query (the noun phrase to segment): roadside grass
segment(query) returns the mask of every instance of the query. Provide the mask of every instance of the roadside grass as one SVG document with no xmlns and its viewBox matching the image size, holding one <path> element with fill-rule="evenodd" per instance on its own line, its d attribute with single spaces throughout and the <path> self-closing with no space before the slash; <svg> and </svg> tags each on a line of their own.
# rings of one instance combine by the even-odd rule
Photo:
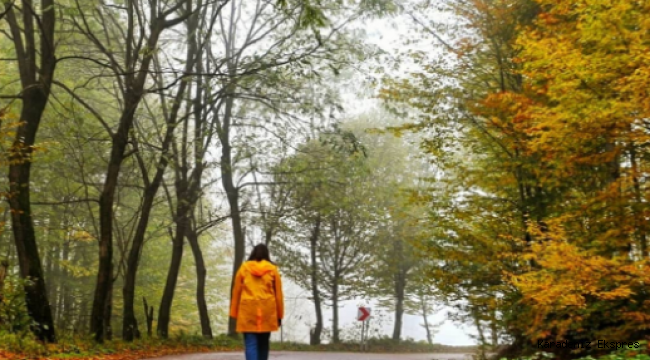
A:
<svg viewBox="0 0 650 360">
<path fill-rule="evenodd" d="M 190 353 L 239 351 L 243 349 L 242 341 L 222 335 L 218 336 L 213 339 L 206 339 L 200 336 L 180 334 L 165 340 L 154 338 L 143 338 L 130 343 L 119 340 L 106 341 L 101 344 L 96 343 L 90 338 L 60 338 L 57 344 L 44 344 L 36 340 L 28 333 L 16 334 L 0 333 L 0 359 L 15 360 L 66 359 L 113 360 L 135 360 L 175 354 Z"/>
<path fill-rule="evenodd" d="M 419 342 L 409 339 L 398 341 L 388 338 L 369 338 L 367 342 L 364 352 L 379 353 L 460 353 L 475 354 L 478 349 L 476 346 L 452 346 L 437 344 L 431 345 L 425 342 Z M 312 351 L 335 352 L 362 352 L 360 344 L 355 342 L 344 342 L 336 344 L 323 344 L 314 346 L 306 344 L 289 342 L 279 343 L 276 342 L 271 344 L 271 349 L 278 351 Z"/>
</svg>

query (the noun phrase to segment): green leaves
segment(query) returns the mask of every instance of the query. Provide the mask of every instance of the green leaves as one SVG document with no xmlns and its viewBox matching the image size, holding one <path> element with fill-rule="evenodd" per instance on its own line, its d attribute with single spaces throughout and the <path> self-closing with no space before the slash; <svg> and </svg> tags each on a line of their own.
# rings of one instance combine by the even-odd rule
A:
<svg viewBox="0 0 650 360">
<path fill-rule="evenodd" d="M 307 0 L 303 2 L 303 7 L 299 22 L 300 27 L 305 28 L 311 28 L 314 32 L 314 33 L 318 38 L 320 35 L 317 29 L 327 26 L 329 22 L 322 8 L 316 5 L 312 5 L 311 1 Z"/>
</svg>

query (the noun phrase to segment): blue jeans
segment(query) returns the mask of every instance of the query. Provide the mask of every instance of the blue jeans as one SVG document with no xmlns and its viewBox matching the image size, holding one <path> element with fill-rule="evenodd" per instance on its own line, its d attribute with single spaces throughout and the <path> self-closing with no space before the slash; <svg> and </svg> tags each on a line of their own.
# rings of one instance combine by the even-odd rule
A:
<svg viewBox="0 0 650 360">
<path fill-rule="evenodd" d="M 270 333 L 244 333 L 245 352 L 246 360 L 268 360 L 269 354 Z"/>
</svg>

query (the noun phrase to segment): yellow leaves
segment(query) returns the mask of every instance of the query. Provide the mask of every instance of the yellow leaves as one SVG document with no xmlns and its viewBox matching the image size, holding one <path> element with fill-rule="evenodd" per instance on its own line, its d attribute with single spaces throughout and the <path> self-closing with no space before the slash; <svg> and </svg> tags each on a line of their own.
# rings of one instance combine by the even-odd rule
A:
<svg viewBox="0 0 650 360">
<path fill-rule="evenodd" d="M 517 150 L 523 149 L 550 165 L 542 180 L 547 185 L 562 184 L 562 180 L 576 177 L 578 171 L 591 171 L 591 167 L 607 163 L 628 145 L 645 144 L 648 132 L 635 130 L 633 124 L 650 117 L 649 91 L 650 87 L 649 48 L 646 37 L 650 25 L 638 3 L 633 1 L 616 1 L 605 7 L 602 1 L 591 0 L 571 1 L 543 1 L 545 12 L 539 15 L 536 28 L 527 30 L 516 40 L 522 51 L 516 60 L 522 67 L 521 73 L 527 80 L 523 87 L 525 96 L 536 100 L 518 109 L 506 106 L 507 99 L 501 98 L 500 116 L 502 124 L 510 120 L 513 129 L 528 136 L 522 144 L 517 144 Z M 607 142 L 616 146 L 603 152 Z M 493 103 L 482 104 L 495 108 Z"/>
<path fill-rule="evenodd" d="M 633 293 L 632 289 L 628 285 L 624 285 L 614 289 L 610 291 L 604 291 L 599 294 L 599 298 L 606 301 L 614 300 L 619 298 L 624 299 L 630 297 Z"/>
<path fill-rule="evenodd" d="M 27 146 L 20 142 L 15 141 L 16 135 L 18 130 L 24 123 L 16 120 L 17 117 L 7 108 L 2 108 L 0 111 L 0 166 L 5 167 L 18 164 L 25 162 L 32 161 L 34 153 L 45 151 L 45 143 L 38 146 Z"/>
<path fill-rule="evenodd" d="M 72 235 L 72 239 L 81 242 L 90 243 L 97 239 L 89 233 L 86 231 L 82 230 L 80 231 L 74 231 Z"/>
<path fill-rule="evenodd" d="M 95 274 L 95 269 L 91 267 L 86 267 L 78 265 L 71 261 L 60 260 L 60 264 L 62 268 L 67 269 L 72 277 L 81 278 L 91 276 Z"/>
<path fill-rule="evenodd" d="M 529 335 L 534 336 L 550 332 L 560 336 L 569 330 L 571 324 L 587 323 L 591 320 L 589 316 L 598 316 L 600 307 L 616 306 L 617 310 L 613 316 L 618 316 L 628 321 L 636 321 L 640 325 L 650 314 L 631 310 L 637 308 L 633 305 L 635 296 L 650 279 L 650 265 L 647 260 L 631 262 L 627 256 L 613 257 L 599 255 L 597 251 L 585 250 L 559 236 L 550 235 L 547 240 L 533 243 L 524 258 L 533 263 L 533 270 L 517 275 L 512 274 L 509 278 L 511 283 L 519 289 L 523 296 L 522 302 L 529 305 L 532 318 Z M 570 322 L 562 320 L 565 316 L 569 316 Z"/>
</svg>

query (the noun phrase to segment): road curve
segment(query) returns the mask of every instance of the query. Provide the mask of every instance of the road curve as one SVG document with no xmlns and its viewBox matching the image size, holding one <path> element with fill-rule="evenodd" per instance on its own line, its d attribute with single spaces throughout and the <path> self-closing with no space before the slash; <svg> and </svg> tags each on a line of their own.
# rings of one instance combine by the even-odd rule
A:
<svg viewBox="0 0 650 360">
<path fill-rule="evenodd" d="M 442 353 L 432 354 L 381 354 L 359 353 L 310 352 L 271 352 L 269 360 L 470 360 L 473 358 L 468 354 L 446 354 Z M 173 355 L 158 358 L 154 360 L 245 360 L 243 353 L 203 353 L 199 354 Z"/>
</svg>

